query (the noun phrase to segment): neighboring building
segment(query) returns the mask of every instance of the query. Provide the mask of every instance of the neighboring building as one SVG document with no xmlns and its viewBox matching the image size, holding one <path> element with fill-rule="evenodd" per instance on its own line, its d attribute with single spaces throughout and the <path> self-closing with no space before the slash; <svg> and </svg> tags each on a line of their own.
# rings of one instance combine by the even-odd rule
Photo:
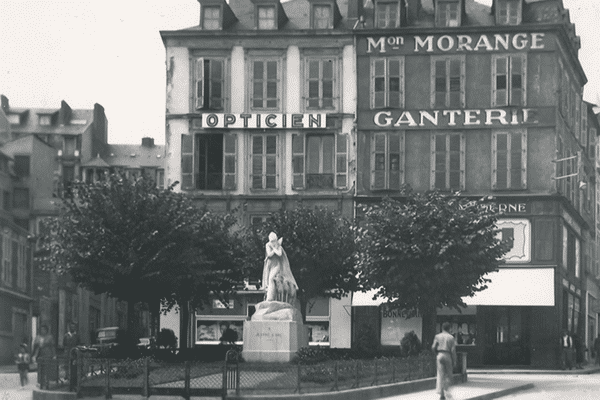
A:
<svg viewBox="0 0 600 400">
<path fill-rule="evenodd" d="M 470 306 L 461 313 L 441 309 L 437 322 L 452 321 L 462 351 L 468 351 L 470 365 L 520 365 L 551 367 L 558 365 L 558 339 L 563 328 L 585 337 L 588 324 L 596 325 L 596 319 L 587 321 L 586 294 L 589 289 L 597 293 L 597 277 L 589 273 L 595 240 L 593 199 L 595 195 L 594 176 L 594 134 L 584 121 L 590 117 L 581 96 L 587 80 L 577 57 L 580 41 L 561 1 L 494 0 L 491 8 L 468 0 L 375 2 L 374 9 L 365 13 L 365 24 L 357 31 L 357 74 L 368 78 L 358 81 L 357 202 L 363 204 L 398 194 L 400 184 L 409 184 L 415 191 L 440 190 L 460 190 L 464 196 L 495 196 L 496 208 L 502 214 L 498 224 L 503 236 L 515 242 L 499 272 L 488 275 L 492 280 L 488 289 L 465 301 Z M 389 19 L 389 7 L 393 8 L 396 18 Z M 372 313 L 386 312 L 374 308 Z"/>
<path fill-rule="evenodd" d="M 14 170 L 14 160 L 11 155 L 0 149 L 0 188 L 2 202 L 0 208 L 0 349 L 0 364 L 8 364 L 13 362 L 13 356 L 19 345 L 24 340 L 31 340 L 31 328 L 32 310 L 34 303 L 33 280 L 32 247 L 27 230 L 17 225 L 12 212 L 12 202 L 16 178 Z M 0 142 L 3 143 L 10 139 L 11 128 L 4 111 L 4 107 L 0 107 Z"/>
<path fill-rule="evenodd" d="M 164 146 L 154 146 L 152 139 L 145 138 L 142 145 L 108 145 L 107 140 L 107 120 L 102 106 L 96 104 L 93 110 L 72 110 L 64 100 L 59 109 L 16 108 L 10 106 L 7 97 L 1 96 L 3 111 L 0 115 L 0 139 L 3 153 L 11 163 L 12 179 L 7 179 L 6 186 L 0 182 L 3 192 L 3 208 L 0 213 L 15 224 L 29 231 L 32 238 L 40 233 L 40 222 L 45 218 L 57 215 L 60 196 L 68 193 L 71 182 L 81 179 L 88 181 L 101 177 L 104 172 L 138 170 L 152 171 L 158 181 L 163 177 Z M 60 348 L 69 322 L 77 322 L 82 340 L 86 343 L 93 341 L 96 329 L 108 326 L 119 326 L 126 329 L 127 320 L 126 305 L 106 295 L 95 295 L 70 281 L 67 277 L 59 276 L 35 267 L 33 277 L 33 307 L 28 307 L 29 338 L 34 337 L 40 324 L 47 324 L 57 340 L 57 344 Z M 140 319 L 146 328 L 139 335 L 148 335 L 148 313 L 140 310 Z M 3 123 L 4 118 L 9 124 Z"/>
<path fill-rule="evenodd" d="M 355 130 L 356 78 L 354 44 L 351 30 L 358 17 L 357 6 L 346 2 L 298 0 L 283 2 L 276 0 L 255 1 L 249 0 L 200 0 L 200 25 L 188 29 L 160 32 L 167 52 L 166 173 L 167 185 L 179 180 L 179 189 L 189 194 L 194 201 L 219 211 L 239 209 L 240 222 L 247 225 L 262 221 L 272 212 L 300 204 L 326 206 L 352 218 L 354 212 L 355 150 Z M 331 347 L 350 347 L 350 328 L 349 313 L 343 311 L 344 300 L 327 302 L 325 315 L 316 317 L 314 332 L 327 330 Z M 230 319 L 233 312 L 236 320 L 244 320 L 257 300 L 242 292 L 233 309 L 198 311 L 195 326 L 190 327 L 190 336 L 198 343 L 214 340 L 215 333 L 207 340 L 202 332 L 208 319 L 215 321 Z M 329 332 L 331 326 L 339 328 Z"/>
</svg>

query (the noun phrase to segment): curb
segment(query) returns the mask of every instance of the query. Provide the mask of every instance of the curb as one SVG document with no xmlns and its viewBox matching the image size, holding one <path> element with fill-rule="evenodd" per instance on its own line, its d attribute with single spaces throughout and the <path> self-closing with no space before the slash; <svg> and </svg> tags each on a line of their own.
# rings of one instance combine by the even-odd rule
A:
<svg viewBox="0 0 600 400">
<path fill-rule="evenodd" d="M 534 388 L 534 383 L 529 383 L 509 388 L 473 397 L 470 397 L 466 400 L 489 400 L 498 398 L 521 391 L 522 391 Z"/>
<path fill-rule="evenodd" d="M 496 370 L 498 371 L 490 370 L 479 371 L 475 369 L 466 371 L 470 375 L 537 375 L 587 375 L 596 373 L 600 372 L 600 368 L 594 368 L 590 369 L 570 370 Z"/>
<path fill-rule="evenodd" d="M 32 400 L 76 400 L 76 393 L 72 392 L 64 392 L 45 390 L 37 389 L 32 390 Z"/>
</svg>

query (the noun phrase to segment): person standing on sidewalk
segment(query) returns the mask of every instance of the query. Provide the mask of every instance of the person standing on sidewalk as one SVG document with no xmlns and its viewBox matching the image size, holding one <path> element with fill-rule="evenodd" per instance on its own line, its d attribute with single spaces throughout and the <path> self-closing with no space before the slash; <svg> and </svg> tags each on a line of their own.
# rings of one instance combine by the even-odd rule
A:
<svg viewBox="0 0 600 400">
<path fill-rule="evenodd" d="M 17 366 L 20 378 L 21 387 L 28 385 L 28 373 L 29 371 L 31 358 L 26 346 L 22 344 L 19 348 L 19 351 L 15 358 L 15 362 Z"/>
<path fill-rule="evenodd" d="M 442 326 L 442 332 L 436 335 L 432 345 L 432 349 L 436 354 L 437 377 L 436 382 L 436 392 L 440 395 L 440 399 L 446 399 L 451 400 L 452 398 L 450 391 L 450 387 L 452 383 L 453 368 L 457 361 L 456 350 L 456 345 L 454 337 L 449 333 L 451 326 L 449 322 L 444 322 Z"/>
<path fill-rule="evenodd" d="M 52 369 L 51 364 L 51 360 L 56 358 L 56 353 L 54 341 L 54 337 L 50 333 L 47 325 L 40 325 L 40 334 L 35 338 L 33 348 L 33 361 L 38 363 L 38 382 L 40 386 L 40 389 L 47 389 L 49 383 L 50 373 Z"/>
<path fill-rule="evenodd" d="M 568 369 L 571 370 L 572 369 L 573 355 L 573 342 L 572 338 L 567 330 L 564 330 L 562 336 L 560 340 L 561 354 L 561 369 L 564 370 Z"/>
</svg>

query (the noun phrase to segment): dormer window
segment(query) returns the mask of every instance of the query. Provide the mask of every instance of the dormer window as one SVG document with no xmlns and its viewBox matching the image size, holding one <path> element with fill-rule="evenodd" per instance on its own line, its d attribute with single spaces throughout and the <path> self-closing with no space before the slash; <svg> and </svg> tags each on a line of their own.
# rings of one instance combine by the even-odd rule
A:
<svg viewBox="0 0 600 400">
<path fill-rule="evenodd" d="M 48 126 L 52 125 L 52 120 L 51 115 L 39 115 L 39 125 L 44 126 Z"/>
<path fill-rule="evenodd" d="M 496 0 L 495 7 L 495 11 L 496 23 L 499 25 L 517 25 L 521 23 L 522 17 L 522 0 Z"/>
<path fill-rule="evenodd" d="M 221 6 L 207 6 L 203 7 L 202 14 L 203 21 L 202 22 L 202 28 L 205 30 L 221 30 Z"/>
<path fill-rule="evenodd" d="M 21 123 L 21 119 L 20 114 L 12 113 L 10 113 L 6 115 L 7 118 L 9 123 L 13 125 L 18 125 Z"/>
<path fill-rule="evenodd" d="M 276 19 L 276 10 L 275 6 L 270 5 L 268 6 L 258 6 L 257 9 L 258 17 L 257 22 L 257 26 L 259 30 L 273 30 L 277 28 Z"/>
<path fill-rule="evenodd" d="M 330 5 L 318 4 L 313 4 L 313 29 L 329 29 L 333 28 L 332 23 L 333 18 L 332 17 L 332 10 Z"/>
<path fill-rule="evenodd" d="M 255 26 L 257 30 L 278 30 L 286 23 L 288 19 L 279 0 L 251 0 L 255 6 L 254 12 L 255 16 Z"/>
<path fill-rule="evenodd" d="M 386 1 L 377 1 L 375 5 L 375 25 L 377 29 L 395 28 L 400 26 L 400 2 L 398 1 L 384 2 Z"/>
<path fill-rule="evenodd" d="M 454 0 L 455 1 L 447 0 L 449 1 L 438 0 L 436 4 L 436 26 L 441 27 L 457 27 L 461 25 L 461 14 L 460 1 Z"/>
</svg>

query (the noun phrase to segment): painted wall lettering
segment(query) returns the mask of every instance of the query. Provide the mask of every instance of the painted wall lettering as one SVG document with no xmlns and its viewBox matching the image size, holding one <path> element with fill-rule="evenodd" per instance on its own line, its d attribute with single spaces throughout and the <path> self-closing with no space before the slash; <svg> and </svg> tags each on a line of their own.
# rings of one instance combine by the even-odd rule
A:
<svg viewBox="0 0 600 400">
<path fill-rule="evenodd" d="M 305 129 L 326 128 L 326 114 L 228 114 L 209 113 L 200 115 L 200 118 L 195 120 L 194 127 L 207 128 L 231 128 L 254 129 L 280 129 L 284 128 Z"/>
<path fill-rule="evenodd" d="M 365 52 L 369 54 L 374 53 L 386 53 L 390 51 L 399 51 L 403 53 L 422 53 L 475 52 L 519 51 L 528 49 L 533 50 L 541 50 L 546 48 L 546 33 L 502 33 L 497 34 L 467 35 L 463 34 L 453 35 L 417 35 L 404 37 L 400 36 L 376 37 L 366 37 L 366 50 L 359 49 L 359 53 Z"/>
</svg>

